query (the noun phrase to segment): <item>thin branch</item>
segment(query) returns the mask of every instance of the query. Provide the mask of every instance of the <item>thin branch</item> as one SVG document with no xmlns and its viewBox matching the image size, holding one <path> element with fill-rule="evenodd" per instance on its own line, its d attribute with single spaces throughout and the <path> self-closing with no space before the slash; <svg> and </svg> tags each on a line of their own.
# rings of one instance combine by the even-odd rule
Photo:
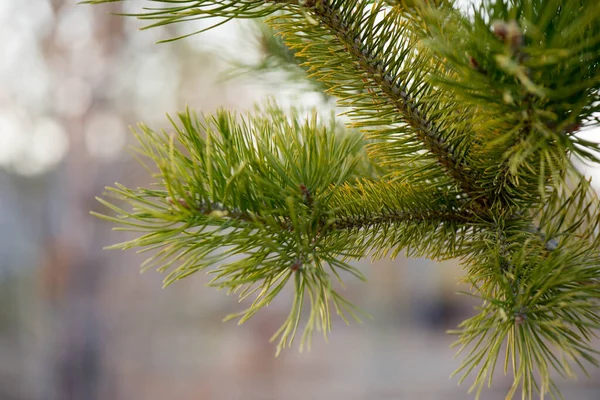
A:
<svg viewBox="0 0 600 400">
<path fill-rule="evenodd" d="M 446 212 L 429 210 L 418 212 L 411 212 L 400 210 L 390 210 L 388 213 L 373 213 L 366 215 L 359 215 L 337 216 L 333 220 L 324 218 L 319 221 L 319 227 L 336 230 L 358 230 L 382 224 L 389 224 L 407 222 L 440 221 L 445 222 L 458 222 L 467 223 L 473 221 L 473 213 L 464 211 L 456 212 Z M 193 209 L 204 215 L 209 215 L 215 212 L 220 213 L 225 218 L 249 223 L 256 222 L 262 223 L 266 225 L 271 223 L 261 215 L 233 208 L 227 207 L 220 203 L 216 202 L 201 202 Z M 288 230 L 293 230 L 291 222 L 286 218 L 277 218 L 279 227 Z M 184 208 L 190 209 L 189 204 L 181 198 L 176 201 Z M 175 204 L 173 199 L 167 198 L 168 203 Z"/>
<path fill-rule="evenodd" d="M 414 213 L 396 210 L 393 210 L 388 213 L 382 213 L 358 216 L 337 217 L 330 225 L 330 229 L 343 230 L 358 230 L 381 224 L 391 224 L 399 222 L 419 222 L 430 221 L 453 222 L 461 222 L 466 223 L 472 220 L 472 215 L 464 212 L 452 212 L 426 211 L 419 213 Z"/>
<path fill-rule="evenodd" d="M 247 211 L 243 211 L 239 209 L 226 206 L 218 202 L 214 202 L 200 201 L 192 208 L 186 200 L 182 198 L 178 198 L 176 201 L 168 196 L 166 199 L 170 204 L 176 205 L 177 202 L 183 208 L 200 213 L 207 216 L 217 214 L 221 217 L 229 220 L 233 220 L 248 223 L 258 222 L 266 225 L 270 223 L 268 220 L 258 214 Z M 291 230 L 291 223 L 287 219 L 275 218 L 279 223 L 279 227 L 287 230 Z"/>
</svg>

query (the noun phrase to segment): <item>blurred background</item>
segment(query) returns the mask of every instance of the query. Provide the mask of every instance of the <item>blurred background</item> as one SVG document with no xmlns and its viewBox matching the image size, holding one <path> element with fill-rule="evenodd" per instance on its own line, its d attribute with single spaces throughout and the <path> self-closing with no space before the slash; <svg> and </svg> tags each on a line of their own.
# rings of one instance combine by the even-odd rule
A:
<svg viewBox="0 0 600 400">
<path fill-rule="evenodd" d="M 94 198 L 115 181 L 130 186 L 146 185 L 150 177 L 124 149 L 134 141 L 127 127 L 141 121 L 155 128 L 167 127 L 166 115 L 189 107 L 207 113 L 219 107 L 244 111 L 256 102 L 273 95 L 283 105 L 300 104 L 329 108 L 333 105 L 315 89 L 296 84 L 282 62 L 265 55 L 270 45 L 255 25 L 230 23 L 214 31 L 172 43 L 156 45 L 156 41 L 189 32 L 191 26 L 160 28 L 139 32 L 140 21 L 106 14 L 139 10 L 140 1 L 100 6 L 76 5 L 74 0 L 0 0 L 0 400 L 149 400 L 171 398 L 180 400 L 421 399 L 468 399 L 468 386 L 448 377 L 459 364 L 449 346 L 455 338 L 444 333 L 473 313 L 474 300 L 456 294 L 461 273 L 457 264 L 403 259 L 360 264 L 370 282 L 349 281 L 346 295 L 374 318 L 348 327 L 337 319 L 328 343 L 316 336 L 310 352 L 288 349 L 275 359 L 275 348 L 268 340 L 288 312 L 290 298 L 281 298 L 242 327 L 220 321 L 227 314 L 241 309 L 234 297 L 205 286 L 207 278 L 200 273 L 163 290 L 159 273 L 138 273 L 143 257 L 132 252 L 102 251 L 103 246 L 128 239 L 127 234 L 111 231 L 111 224 L 89 216 L 89 210 L 104 211 Z M 560 383 L 566 399 L 600 399 L 600 373 L 592 369 L 593 379 Z M 503 399 L 511 380 L 499 376 L 493 388 L 484 393 L 481 399 Z M 255 72 L 243 75 L 244 65 Z"/>
</svg>

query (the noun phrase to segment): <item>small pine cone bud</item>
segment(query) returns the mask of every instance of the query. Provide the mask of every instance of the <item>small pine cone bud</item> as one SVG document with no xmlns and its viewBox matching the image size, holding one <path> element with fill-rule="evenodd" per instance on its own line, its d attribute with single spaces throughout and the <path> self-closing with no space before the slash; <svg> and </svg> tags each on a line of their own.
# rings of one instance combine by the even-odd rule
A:
<svg viewBox="0 0 600 400">
<path fill-rule="evenodd" d="M 503 21 L 495 21 L 492 25 L 492 30 L 494 34 L 499 40 L 504 41 L 505 41 L 508 35 L 508 28 L 507 24 Z"/>
<path fill-rule="evenodd" d="M 468 56 L 469 64 L 473 69 L 478 70 L 480 69 L 480 65 L 478 61 L 472 56 Z"/>
<path fill-rule="evenodd" d="M 179 198 L 178 201 L 180 205 L 184 208 L 189 209 L 189 206 L 185 199 L 181 198 Z"/>
<path fill-rule="evenodd" d="M 306 186 L 307 185 L 301 184 L 300 183 L 299 188 L 301 192 L 304 203 L 309 204 L 313 201 L 312 200 L 310 192 Z"/>
<path fill-rule="evenodd" d="M 523 34 L 521 29 L 514 19 L 509 22 L 499 21 L 495 21 L 492 26 L 493 32 L 498 39 L 509 44 L 514 52 L 521 47 L 523 43 Z"/>
<path fill-rule="evenodd" d="M 315 6 L 318 0 L 299 0 L 299 5 L 307 8 L 311 8 Z"/>
<path fill-rule="evenodd" d="M 172 205 L 175 205 L 178 203 L 184 208 L 188 209 L 189 207 L 189 206 L 185 200 L 186 199 L 180 198 L 177 199 L 177 203 L 176 202 L 172 197 L 168 196 L 166 197 L 166 201 Z"/>
<path fill-rule="evenodd" d="M 297 272 L 297 271 L 301 270 L 302 266 L 302 262 L 300 259 L 296 259 L 292 264 L 290 267 L 290 268 L 293 272 Z"/>
<path fill-rule="evenodd" d="M 572 134 L 575 132 L 580 130 L 581 128 L 581 124 L 578 122 L 576 122 L 569 125 L 565 128 L 565 132 L 568 134 Z"/>
</svg>

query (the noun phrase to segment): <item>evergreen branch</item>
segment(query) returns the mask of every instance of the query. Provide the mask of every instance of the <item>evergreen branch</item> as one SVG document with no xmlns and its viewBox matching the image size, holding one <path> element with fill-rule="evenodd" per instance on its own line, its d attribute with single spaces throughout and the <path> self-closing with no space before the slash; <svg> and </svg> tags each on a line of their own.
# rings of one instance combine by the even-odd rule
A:
<svg viewBox="0 0 600 400">
<path fill-rule="evenodd" d="M 165 285 L 215 265 L 213 285 L 240 293 L 242 299 L 254 294 L 256 300 L 239 316 L 242 323 L 270 303 L 289 281 L 294 282 L 295 296 L 290 316 L 277 333 L 280 348 L 291 343 L 301 316 L 300 311 L 305 295 L 311 299 L 312 309 L 302 342 L 308 344 L 312 330 L 329 331 L 329 312 L 321 312 L 332 304 L 340 314 L 355 315 L 355 309 L 331 287 L 326 267 L 338 274 L 338 269 L 362 278 L 360 272 L 345 263 L 335 260 L 335 252 L 341 246 L 330 243 L 324 248 L 318 233 L 319 221 L 323 221 L 328 199 L 335 187 L 352 178 L 360 169 L 360 137 L 353 135 L 338 138 L 335 123 L 317 123 L 316 114 L 304 121 L 297 115 L 291 121 L 276 107 L 269 106 L 238 122 L 232 114 L 222 111 L 211 117 L 199 118 L 189 112 L 179 115 L 179 123 L 172 122 L 176 135 L 159 134 L 143 126 L 137 135 L 142 147 L 139 152 L 155 162 L 160 171 L 158 179 L 163 189 L 127 189 L 120 186 L 109 190 L 133 207 L 132 213 L 101 199 L 101 202 L 118 213 L 118 217 L 104 216 L 123 226 L 145 234 L 131 241 L 115 246 L 123 249 L 132 247 L 156 251 L 144 264 L 145 268 L 156 266 L 162 271 L 172 270 L 165 279 Z"/>
<path fill-rule="evenodd" d="M 366 257 L 370 249 L 384 249 L 365 240 L 365 233 L 378 235 L 380 243 L 394 242 L 401 246 L 410 246 L 411 238 L 419 234 L 430 243 L 453 239 L 457 224 L 464 224 L 468 218 L 466 213 L 450 209 L 440 213 L 441 196 L 415 192 L 415 187 L 367 180 L 358 185 L 358 179 L 365 179 L 362 141 L 359 135 L 341 134 L 335 122 L 321 123 L 314 113 L 305 120 L 294 110 L 290 119 L 277 107 L 269 105 L 250 116 L 239 119 L 223 110 L 210 117 L 199 117 L 188 111 L 179 115 L 178 122 L 172 121 L 175 134 L 157 133 L 142 125 L 136 135 L 141 145 L 138 153 L 154 162 L 159 169 L 157 189 L 128 189 L 121 185 L 109 189 L 109 193 L 130 205 L 131 212 L 101 198 L 98 200 L 119 216 L 98 215 L 128 229 L 142 234 L 138 238 L 111 247 L 155 252 L 142 266 L 170 272 L 165 279 L 165 285 L 211 267 L 215 277 L 212 285 L 239 293 L 243 299 L 254 293 L 255 301 L 239 315 L 241 323 L 270 303 L 289 281 L 294 283 L 295 295 L 290 315 L 276 335 L 279 339 L 278 350 L 292 342 L 301 315 L 300 310 L 305 295 L 311 299 L 312 306 L 302 343 L 308 344 L 312 330 L 329 331 L 329 312 L 320 313 L 332 304 L 340 314 L 354 315 L 355 309 L 332 288 L 328 269 L 341 283 L 340 270 L 364 280 L 360 271 L 338 259 Z M 438 203 L 427 204 L 422 196 L 427 196 Z M 453 225 L 444 230 L 436 228 L 446 224 Z M 452 198 L 450 188 L 444 192 Z M 390 190 L 393 185 L 403 190 Z"/>
<path fill-rule="evenodd" d="M 553 0 L 540 5 L 536 0 L 515 2 L 502 1 L 482 3 L 475 11 L 474 20 L 450 10 L 429 17 L 433 20 L 438 19 L 437 24 L 432 22 L 432 38 L 427 45 L 446 60 L 452 74 L 438 75 L 436 82 L 457 94 L 466 103 L 477 107 L 477 124 L 488 139 L 482 149 L 481 161 L 490 160 L 490 166 L 481 166 L 481 170 L 496 172 L 495 176 L 483 177 L 482 181 L 493 182 L 488 191 L 494 191 L 503 203 L 526 204 L 536 200 L 532 188 L 539 187 L 538 195 L 545 196 L 552 186 L 561 184 L 565 170 L 575 171 L 570 159 L 572 155 L 588 161 L 597 162 L 598 144 L 577 137 L 575 133 L 584 126 L 597 123 L 591 115 L 597 111 L 600 103 L 600 70 L 595 67 L 600 61 L 600 4 L 595 1 L 572 1 Z M 498 160 L 502 160 L 502 168 L 491 168 L 498 164 Z"/>
<path fill-rule="evenodd" d="M 465 185 L 468 192 L 472 191 L 471 183 L 464 180 L 469 175 L 459 163 L 441 134 L 432 121 L 425 117 L 414 97 L 408 93 L 408 87 L 402 84 L 386 67 L 380 55 L 372 49 L 377 47 L 377 44 L 369 46 L 370 41 L 402 40 L 400 33 L 408 33 L 396 28 L 393 36 L 386 37 L 385 29 L 389 26 L 395 26 L 400 27 L 399 15 L 394 15 L 394 10 L 384 17 L 385 24 L 382 24 L 382 28 L 375 30 L 382 32 L 382 39 L 375 36 L 369 37 L 365 31 L 350 25 L 348 15 L 340 15 L 341 2 L 321 1 L 315 10 L 315 14 L 333 33 L 358 63 L 381 89 L 394 106 L 405 118 L 407 123 L 415 128 L 418 136 L 429 150 L 438 158 L 438 162 L 447 169 L 455 180 L 461 185 Z M 382 4 L 377 4 L 367 15 L 354 19 L 355 23 L 368 18 L 366 26 L 372 28 L 379 13 L 382 9 Z M 345 13 L 355 12 L 353 6 L 344 4 Z M 363 12 L 364 6 L 357 2 L 356 6 L 359 14 Z"/>
<path fill-rule="evenodd" d="M 600 225 L 599 200 L 589 191 L 589 181 L 582 180 L 572 188 L 563 187 L 554 191 L 547 203 L 534 218 L 540 224 L 535 229 L 527 225 L 528 218 L 513 218 L 499 219 L 494 222 L 482 221 L 480 229 L 466 247 L 464 261 L 469 268 L 467 281 L 472 284 L 484 302 L 480 314 L 462 323 L 458 343 L 461 353 L 468 348 L 469 352 L 457 373 L 463 373 L 462 381 L 476 369 L 480 369 L 470 390 L 477 390 L 478 396 L 485 382 L 491 382 L 496 362 L 503 345 L 507 348 L 504 373 L 511 367 L 516 378 L 507 398 L 511 398 L 520 385 L 526 398 L 531 398 L 533 392 L 549 392 L 553 397 L 560 395 L 550 376 L 552 369 L 564 378 L 575 378 L 571 364 L 576 364 L 585 372 L 584 362 L 598 367 L 598 351 L 593 348 L 592 341 L 600 327 L 600 267 L 600 242 L 598 231 Z"/>
<path fill-rule="evenodd" d="M 379 123 L 384 116 L 390 119 L 394 129 L 381 129 L 373 133 L 373 137 L 385 142 L 396 142 L 391 154 L 408 151 L 410 159 L 424 159 L 416 148 L 423 148 L 434 155 L 435 163 L 439 165 L 476 201 L 482 201 L 471 170 L 465 163 L 464 155 L 469 151 L 462 149 L 458 155 L 457 148 L 466 146 L 469 142 L 464 139 L 469 124 L 465 123 L 460 130 L 455 123 L 452 129 L 444 129 L 444 117 L 449 118 L 457 106 L 450 98 L 440 99 L 437 92 L 424 79 L 431 71 L 440 67 L 431 64 L 423 48 L 419 49 L 422 55 L 418 55 L 414 48 L 419 37 L 409 31 L 410 26 L 402 21 L 405 10 L 400 7 L 389 8 L 385 2 L 375 2 L 363 0 L 312 1 L 300 2 L 285 0 L 268 2 L 258 1 L 236 2 L 232 1 L 218 2 L 204 0 L 200 1 L 179 1 L 176 6 L 167 6 L 132 15 L 142 19 L 159 21 L 149 27 L 203 18 L 256 18 L 270 15 L 279 10 L 287 10 L 282 20 L 289 17 L 294 21 L 283 29 L 278 21 L 274 25 L 284 37 L 290 37 L 295 32 L 303 33 L 298 42 L 289 47 L 302 58 L 306 58 L 310 71 L 328 87 L 331 93 L 342 98 L 342 103 L 354 108 L 348 113 L 363 120 L 357 126 L 371 126 L 367 119 L 376 118 Z M 359 71 L 339 70 L 343 65 L 338 59 L 333 62 L 325 61 L 326 68 L 320 68 L 324 56 L 336 54 L 336 58 L 346 53 L 350 58 L 349 62 L 359 67 Z M 332 51 L 311 52 L 323 44 L 330 47 L 332 37 L 340 44 L 340 48 Z M 411 139 L 411 134 L 418 138 L 422 146 L 406 146 Z M 373 147 L 381 149 L 381 154 L 389 153 L 384 144 L 376 143 Z M 355 82 L 350 85 L 340 85 L 341 72 L 345 73 L 343 80 Z M 315 26 L 311 18 L 317 18 L 324 26 Z M 400 141 L 398 137 L 401 131 L 407 131 Z M 307 17 L 306 10 L 310 10 L 313 17 Z M 396 117 L 399 112 L 402 117 L 399 122 Z M 430 164 L 425 169 L 437 169 Z M 94 4 L 105 0 L 92 0 Z M 326 82 L 335 76 L 334 82 Z M 384 49 L 390 54 L 382 55 Z M 364 108 L 357 107 L 361 102 Z M 376 22 L 382 16 L 382 22 Z M 366 94 L 366 99 L 359 99 Z M 358 98 L 353 96 L 358 92 Z"/>
<path fill-rule="evenodd" d="M 462 323 L 460 330 L 455 332 L 462 335 L 456 344 L 460 346 L 459 352 L 469 350 L 460 369 L 455 372 L 463 374 L 461 381 L 478 368 L 472 390 L 477 389 L 477 399 L 485 383 L 491 382 L 500 353 L 505 347 L 504 374 L 511 368 L 515 379 L 507 398 L 512 398 L 517 389 L 522 388 L 525 398 L 532 398 L 534 392 L 551 393 L 553 397 L 560 395 L 551 378 L 552 369 L 565 378 L 575 377 L 571 364 L 576 364 L 585 372 L 584 362 L 597 366 L 598 351 L 594 349 L 591 342 L 600 326 L 600 304 L 598 300 L 600 294 L 599 269 L 600 255 L 597 248 L 588 244 L 581 248 L 581 241 L 574 235 L 561 239 L 559 247 L 550 251 L 537 234 L 524 232 L 522 223 L 500 230 L 501 235 L 493 234 L 491 229 L 479 231 L 486 237 L 470 242 L 483 247 L 476 257 L 467 261 L 471 267 L 468 280 L 476 289 L 484 303 L 478 315 Z"/>
<path fill-rule="evenodd" d="M 141 127 L 142 154 L 156 161 L 161 190 L 111 188 L 132 206 L 130 212 L 100 198 L 100 202 L 121 215 L 103 217 L 145 234 L 119 247 L 158 251 L 146 264 L 172 270 L 165 283 L 213 266 L 214 285 L 256 300 L 240 316 L 241 323 L 269 304 L 288 282 L 294 284 L 295 294 L 290 314 L 274 338 L 280 337 L 278 349 L 291 343 L 297 331 L 305 296 L 310 301 L 310 312 L 301 343 L 309 343 L 313 330 L 329 331 L 331 303 L 338 313 L 355 316 L 352 306 L 333 289 L 332 275 L 341 281 L 341 271 L 362 279 L 363 275 L 345 261 L 372 253 L 377 257 L 406 250 L 407 254 L 440 259 L 459 256 L 467 269 L 467 280 L 484 303 L 480 314 L 461 325 L 459 344 L 470 349 L 459 372 L 467 376 L 479 367 L 472 390 L 478 391 L 492 379 L 502 346 L 506 346 L 505 373 L 511 368 L 515 377 L 508 398 L 522 387 L 524 400 L 535 393 L 558 395 L 550 371 L 572 378 L 572 365 L 598 364 L 591 340 L 600 326 L 600 234 L 599 203 L 588 182 L 572 169 L 570 155 L 597 162 L 598 145 L 573 136 L 583 123 L 598 123 L 593 113 L 599 111 L 600 7 L 594 0 L 554 0 L 484 1 L 471 18 L 449 7 L 427 8 L 424 3 L 449 3 L 442 0 L 406 0 L 392 1 L 340 0 L 276 1 L 162 1 L 166 6 L 137 15 L 161 25 L 203 18 L 255 18 L 283 11 L 269 22 L 306 66 L 348 110 L 347 115 L 375 141 L 370 149 L 391 171 L 384 179 L 374 179 L 358 137 L 340 133 L 335 124 L 324 124 L 314 115 L 305 120 L 293 111 L 290 119 L 274 106 L 238 120 L 224 111 L 205 119 L 183 113 L 172 137 Z"/>
<path fill-rule="evenodd" d="M 412 164 L 418 159 L 428 159 L 422 154 L 422 149 L 434 155 L 435 163 L 442 167 L 465 192 L 479 201 L 475 179 L 465 163 L 467 124 L 459 128 L 458 119 L 453 113 L 457 106 L 450 98 L 443 99 L 425 80 L 430 71 L 440 67 L 431 64 L 423 49 L 414 48 L 419 38 L 409 30 L 410 26 L 403 22 L 403 11 L 397 8 L 389 9 L 382 2 L 354 1 L 318 1 L 312 9 L 312 15 L 320 22 L 317 26 L 299 14 L 288 14 L 273 19 L 271 23 L 298 55 L 307 59 L 307 65 L 312 75 L 325 83 L 331 93 L 340 98 L 342 104 L 352 108 L 347 113 L 359 121 L 356 126 L 379 126 L 370 136 L 379 140 L 373 146 L 384 159 L 402 154 L 407 157 L 403 163 Z M 444 119 L 455 123 L 452 129 L 445 130 Z M 428 162 L 426 168 L 433 174 L 439 169 Z M 397 166 L 399 162 L 397 157 L 389 163 Z M 349 69 L 346 65 L 355 65 L 356 69 Z M 382 129 L 388 123 L 390 128 Z M 460 157 L 457 148 L 461 148 Z"/>
</svg>

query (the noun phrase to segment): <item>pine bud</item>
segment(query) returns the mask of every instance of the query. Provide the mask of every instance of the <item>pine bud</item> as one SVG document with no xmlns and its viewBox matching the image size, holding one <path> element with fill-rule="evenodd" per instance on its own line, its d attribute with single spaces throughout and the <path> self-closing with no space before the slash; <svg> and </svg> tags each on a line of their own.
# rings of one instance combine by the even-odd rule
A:
<svg viewBox="0 0 600 400">
<path fill-rule="evenodd" d="M 168 196 L 166 197 L 166 201 L 172 205 L 177 205 L 177 203 L 184 208 L 189 209 L 189 205 L 187 204 L 186 200 L 182 198 L 178 198 L 176 202 L 172 197 Z"/>
<path fill-rule="evenodd" d="M 302 266 L 302 262 L 300 259 L 296 259 L 292 264 L 290 267 L 291 270 L 295 272 L 301 270 Z"/>
<path fill-rule="evenodd" d="M 513 50 L 517 50 L 521 46 L 523 42 L 523 35 L 521 30 L 518 24 L 513 20 L 508 22 L 502 21 L 496 21 L 492 24 L 492 28 L 493 32 L 498 39 L 510 45 Z"/>
<path fill-rule="evenodd" d="M 570 135 L 577 131 L 578 131 L 581 129 L 581 125 L 579 122 L 575 122 L 575 123 L 570 124 L 565 128 L 565 132 Z"/>
<path fill-rule="evenodd" d="M 478 61 L 472 56 L 468 56 L 469 64 L 471 67 L 472 68 L 476 70 L 480 70 L 480 66 Z"/>
<path fill-rule="evenodd" d="M 517 312 L 514 317 L 515 324 L 518 326 L 523 324 L 526 320 L 526 314 L 523 312 Z"/>
<path fill-rule="evenodd" d="M 312 198 L 310 192 L 307 187 L 303 184 L 300 184 L 299 186 L 302 196 L 302 198 L 305 204 L 310 205 L 312 202 Z"/>
<path fill-rule="evenodd" d="M 299 5 L 307 8 L 311 8 L 315 6 L 318 0 L 299 0 L 298 3 Z"/>
<path fill-rule="evenodd" d="M 508 30 L 507 25 L 504 21 L 495 21 L 492 25 L 492 29 L 494 34 L 499 40 L 504 41 L 506 40 L 508 34 Z"/>
</svg>

